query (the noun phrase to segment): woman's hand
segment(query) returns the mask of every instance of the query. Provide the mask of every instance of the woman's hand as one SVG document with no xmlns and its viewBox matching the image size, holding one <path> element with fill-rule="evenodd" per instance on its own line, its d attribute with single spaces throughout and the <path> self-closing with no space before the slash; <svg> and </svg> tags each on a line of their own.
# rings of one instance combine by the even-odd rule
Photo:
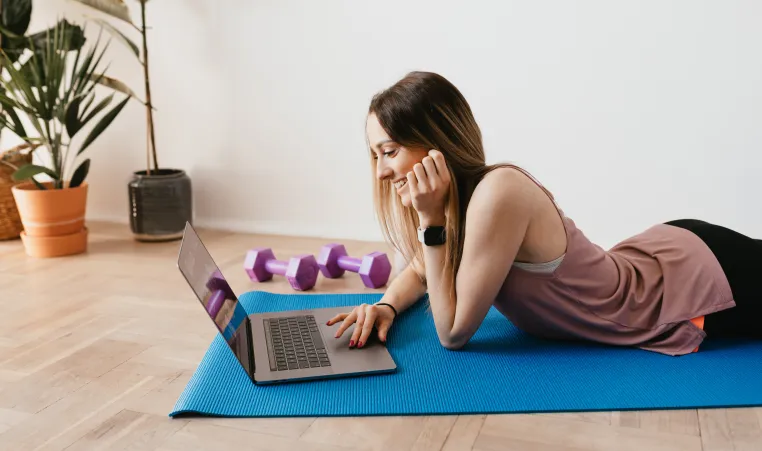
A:
<svg viewBox="0 0 762 451">
<path fill-rule="evenodd" d="M 445 205 L 450 183 L 450 176 L 443 154 L 436 150 L 430 150 L 428 156 L 423 158 L 422 162 L 414 165 L 413 170 L 407 174 L 408 183 L 413 206 L 418 213 L 423 227 L 430 224 L 444 222 L 445 212 Z"/>
<path fill-rule="evenodd" d="M 394 312 L 390 307 L 382 305 L 375 305 L 363 304 L 356 307 L 349 313 L 341 313 L 330 319 L 326 325 L 331 325 L 343 320 L 343 322 L 335 334 L 335 338 L 340 337 L 349 326 L 356 322 L 357 324 L 350 340 L 349 346 L 361 348 L 366 344 L 369 336 L 374 326 L 375 326 L 378 332 L 378 336 L 381 341 L 385 343 L 387 333 L 394 319 Z"/>
</svg>

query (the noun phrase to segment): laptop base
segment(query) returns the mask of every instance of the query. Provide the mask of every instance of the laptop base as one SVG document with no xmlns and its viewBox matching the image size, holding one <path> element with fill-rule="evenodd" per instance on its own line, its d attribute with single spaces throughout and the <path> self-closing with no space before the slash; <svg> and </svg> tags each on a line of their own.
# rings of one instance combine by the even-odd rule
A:
<svg viewBox="0 0 762 451">
<path fill-rule="evenodd" d="M 338 338 L 334 337 L 342 322 L 330 326 L 326 325 L 327 321 L 338 314 L 352 311 L 347 307 L 324 308 L 254 314 L 248 316 L 251 320 L 256 368 L 254 378 L 257 384 L 266 384 L 310 380 L 324 378 L 366 375 L 392 372 L 396 370 L 396 365 L 384 344 L 379 341 L 375 328 L 371 333 L 367 343 L 361 348 L 348 348 L 355 327 L 354 323 Z M 305 359 L 300 356 L 295 360 L 300 368 L 293 368 L 293 357 L 290 362 L 290 368 L 285 370 L 272 370 L 274 357 L 272 348 L 268 350 L 268 339 L 273 337 L 265 325 L 265 320 L 284 320 L 300 318 L 314 317 L 314 324 L 322 341 L 327 359 L 317 349 Z M 297 338 L 291 333 L 290 343 L 301 340 L 302 345 L 307 338 Z M 301 336 L 312 336 L 316 331 L 307 329 L 308 333 Z M 304 324 L 302 320 L 300 329 L 304 330 Z M 285 338 L 285 334 L 280 337 L 281 343 Z M 297 346 L 290 346 L 286 349 L 292 349 Z M 320 365 L 315 367 L 315 360 Z M 325 365 L 326 359 L 330 364 Z"/>
</svg>

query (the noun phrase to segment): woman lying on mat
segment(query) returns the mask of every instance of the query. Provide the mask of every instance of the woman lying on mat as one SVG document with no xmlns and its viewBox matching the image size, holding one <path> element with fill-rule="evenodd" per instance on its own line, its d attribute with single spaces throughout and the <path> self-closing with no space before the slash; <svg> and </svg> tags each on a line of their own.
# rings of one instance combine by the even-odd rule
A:
<svg viewBox="0 0 762 451">
<path fill-rule="evenodd" d="M 631 346 L 674 356 L 694 352 L 705 337 L 726 337 L 736 335 L 762 335 L 762 286 L 757 282 L 762 272 L 762 242 L 717 225 L 697 220 L 680 220 L 655 225 L 607 250 L 593 244 L 557 206 L 551 193 L 525 171 L 510 164 L 486 165 L 480 130 L 464 97 L 450 82 L 435 73 L 412 73 L 373 98 L 367 119 L 367 136 L 375 179 L 375 205 L 384 233 L 410 264 L 392 281 L 379 304 L 361 306 L 333 318 L 328 324 L 341 323 L 335 335 L 340 337 L 351 324 L 356 323 L 349 346 L 363 347 L 374 328 L 383 342 L 394 319 L 428 291 L 430 307 L 440 343 L 449 350 L 463 347 L 477 330 L 492 305 L 524 332 L 551 339 L 588 340 L 614 345 Z"/>
</svg>

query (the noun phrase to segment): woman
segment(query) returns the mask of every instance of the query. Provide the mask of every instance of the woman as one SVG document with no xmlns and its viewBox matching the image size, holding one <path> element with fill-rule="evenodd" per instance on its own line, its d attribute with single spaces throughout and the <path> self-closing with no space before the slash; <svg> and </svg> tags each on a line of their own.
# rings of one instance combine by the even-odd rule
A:
<svg viewBox="0 0 762 451">
<path fill-rule="evenodd" d="M 656 225 L 606 251 L 591 242 L 554 203 L 553 196 L 526 172 L 512 164 L 486 165 L 480 130 L 464 97 L 452 84 L 438 74 L 414 72 L 373 98 L 367 119 L 367 136 L 375 179 L 375 204 L 386 239 L 405 256 L 408 265 L 390 284 L 381 301 L 373 305 L 361 305 L 328 321 L 329 326 L 341 322 L 336 337 L 356 323 L 349 346 L 363 348 L 374 328 L 383 342 L 394 319 L 428 291 L 431 311 L 440 343 L 448 349 L 459 349 L 470 340 L 492 305 L 521 330 L 541 337 L 566 340 L 590 340 L 611 345 L 630 346 L 674 356 L 695 352 L 705 337 L 762 336 L 762 291 L 753 279 L 762 272 L 762 243 L 723 227 L 696 220 L 682 220 Z"/>
</svg>

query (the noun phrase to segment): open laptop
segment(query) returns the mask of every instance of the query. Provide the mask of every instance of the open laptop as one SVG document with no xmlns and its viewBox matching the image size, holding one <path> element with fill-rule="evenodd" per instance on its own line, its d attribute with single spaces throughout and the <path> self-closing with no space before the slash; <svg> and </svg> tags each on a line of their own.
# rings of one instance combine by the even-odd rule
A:
<svg viewBox="0 0 762 451">
<path fill-rule="evenodd" d="M 254 314 L 247 314 L 240 302 L 191 224 L 186 223 L 178 258 L 178 267 L 200 302 L 246 373 L 255 384 L 263 384 L 383 373 L 396 371 L 396 365 L 384 344 L 379 341 L 374 330 L 363 349 L 349 348 L 348 344 L 355 326 L 351 325 L 338 339 L 333 336 L 340 325 L 327 326 L 326 322 L 337 314 L 349 311 L 348 307 L 321 308 Z"/>
</svg>

